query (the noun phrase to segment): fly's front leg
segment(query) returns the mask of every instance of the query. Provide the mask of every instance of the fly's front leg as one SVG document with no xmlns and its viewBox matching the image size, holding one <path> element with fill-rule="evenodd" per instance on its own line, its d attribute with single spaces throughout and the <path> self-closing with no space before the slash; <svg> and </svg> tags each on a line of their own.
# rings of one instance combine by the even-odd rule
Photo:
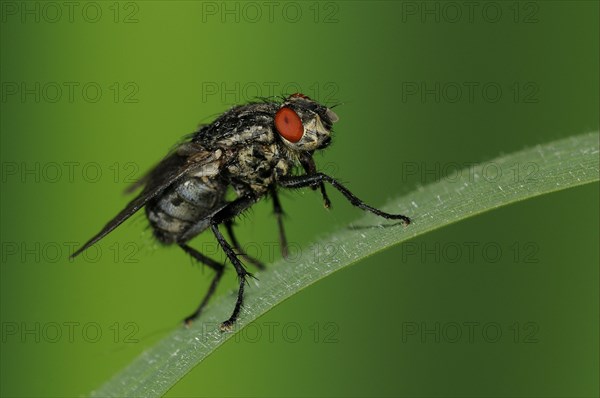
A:
<svg viewBox="0 0 600 398">
<path fill-rule="evenodd" d="M 277 192 L 275 187 L 271 187 L 271 195 L 273 202 L 274 213 L 276 217 L 278 225 L 279 233 L 279 238 L 282 257 L 287 258 L 288 254 L 288 245 L 283 223 L 283 219 L 284 213 L 281 206 Z"/>
<path fill-rule="evenodd" d="M 314 175 L 318 174 L 314 160 L 311 155 L 307 155 L 307 156 L 301 159 L 301 163 L 307 174 L 308 175 Z M 328 209 L 331 207 L 331 203 L 326 191 L 324 183 L 321 181 L 318 185 L 320 189 L 321 193 L 323 199 L 324 207 Z M 315 190 L 317 189 L 317 185 L 312 185 L 312 189 Z"/>
<path fill-rule="evenodd" d="M 399 219 L 408 225 L 411 221 L 409 217 L 403 215 L 387 213 L 370 206 L 365 203 L 335 179 L 323 173 L 317 173 L 312 175 L 290 176 L 283 177 L 277 182 L 280 186 L 288 188 L 298 188 L 318 186 L 325 182 L 329 183 L 340 192 L 355 206 L 387 219 Z"/>
</svg>

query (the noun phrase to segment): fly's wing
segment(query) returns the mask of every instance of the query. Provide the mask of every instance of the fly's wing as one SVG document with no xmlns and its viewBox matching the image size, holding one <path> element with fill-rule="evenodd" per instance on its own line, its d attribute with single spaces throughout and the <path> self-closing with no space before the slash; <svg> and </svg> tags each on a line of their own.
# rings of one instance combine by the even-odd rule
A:
<svg viewBox="0 0 600 398">
<path fill-rule="evenodd" d="M 170 168 L 171 162 L 179 160 L 178 157 L 181 158 L 191 154 L 194 152 L 206 151 L 196 143 L 188 142 L 198 133 L 192 133 L 182 137 L 181 141 L 173 147 L 170 154 L 164 158 L 161 162 L 151 169 L 139 179 L 127 187 L 124 191 L 125 194 L 131 194 L 147 184 L 150 179 L 157 174 L 159 174 L 165 170 Z M 205 125 L 201 125 L 198 127 L 202 127 Z M 177 154 L 178 156 L 173 156 Z"/>
<path fill-rule="evenodd" d="M 203 167 L 208 167 L 214 169 L 216 161 L 220 158 L 221 154 L 219 150 L 212 152 L 208 151 L 196 143 L 184 143 L 177 148 L 175 152 L 169 155 L 165 158 L 154 168 L 140 180 L 142 183 L 136 181 L 137 186 L 145 184 L 144 190 L 110 221 L 104 227 L 104 228 L 70 256 L 72 259 L 97 242 L 108 234 L 143 207 L 150 200 L 158 195 L 171 185 L 187 174 L 191 172 L 201 171 Z"/>
</svg>

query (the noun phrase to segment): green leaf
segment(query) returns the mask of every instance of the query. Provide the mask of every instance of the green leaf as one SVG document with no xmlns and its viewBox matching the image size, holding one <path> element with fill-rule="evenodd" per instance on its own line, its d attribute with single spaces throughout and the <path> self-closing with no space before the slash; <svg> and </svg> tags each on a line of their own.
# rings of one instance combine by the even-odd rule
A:
<svg viewBox="0 0 600 398">
<path fill-rule="evenodd" d="M 392 201 L 383 210 L 409 215 L 414 221 L 408 228 L 398 223 L 388 222 L 370 214 L 352 224 L 355 228 L 344 228 L 327 238 L 319 240 L 319 246 L 310 247 L 302 252 L 299 259 L 292 262 L 281 260 L 259 275 L 260 280 L 247 289 L 246 305 L 233 332 L 220 333 L 218 324 L 228 316 L 234 304 L 230 295 L 216 299 L 199 320 L 188 329 L 182 327 L 172 332 L 91 395 L 100 397 L 117 396 L 159 397 L 166 392 L 191 370 L 243 327 L 299 291 L 332 273 L 379 251 L 428 232 L 502 206 L 548 193 L 594 182 L 599 180 L 599 136 L 597 132 L 577 136 L 534 147 L 475 166 Z M 328 254 L 327 247 L 336 248 Z"/>
</svg>

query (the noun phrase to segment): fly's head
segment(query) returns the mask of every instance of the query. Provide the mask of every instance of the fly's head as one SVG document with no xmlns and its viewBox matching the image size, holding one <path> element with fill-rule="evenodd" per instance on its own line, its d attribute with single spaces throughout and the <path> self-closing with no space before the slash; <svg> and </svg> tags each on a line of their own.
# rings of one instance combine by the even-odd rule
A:
<svg viewBox="0 0 600 398">
<path fill-rule="evenodd" d="M 274 119 L 275 129 L 284 145 L 290 150 L 298 152 L 310 152 L 327 147 L 330 143 L 333 123 L 338 122 L 338 116 L 330 109 L 314 101 L 308 97 L 300 93 L 296 93 L 289 96 L 280 107 L 276 113 Z"/>
</svg>

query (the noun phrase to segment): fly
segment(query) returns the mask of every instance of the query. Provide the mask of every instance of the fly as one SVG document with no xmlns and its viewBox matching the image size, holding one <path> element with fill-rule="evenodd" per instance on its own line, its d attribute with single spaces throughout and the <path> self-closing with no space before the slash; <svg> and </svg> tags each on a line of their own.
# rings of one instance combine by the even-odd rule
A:
<svg viewBox="0 0 600 398">
<path fill-rule="evenodd" d="M 188 324 L 199 317 L 215 290 L 223 274 L 225 265 L 210 258 L 188 245 L 190 240 L 205 230 L 210 230 L 236 271 L 239 281 L 237 299 L 230 317 L 221 324 L 221 331 L 230 330 L 238 318 L 244 301 L 244 289 L 248 277 L 252 277 L 240 260 L 237 254 L 261 270 L 265 266 L 258 260 L 244 254 L 233 230 L 233 219 L 265 196 L 271 197 L 277 222 L 282 256 L 287 256 L 287 242 L 282 219 L 283 213 L 278 196 L 278 189 L 295 189 L 308 187 L 320 190 L 325 208 L 331 207 L 325 187 L 325 182 L 338 190 L 353 205 L 387 219 L 398 219 L 408 226 L 410 220 L 408 216 L 387 213 L 366 204 L 335 179 L 317 170 L 313 157 L 314 152 L 327 147 L 331 143 L 332 126 L 339 118 L 333 111 L 302 94 L 296 93 L 280 101 L 258 102 L 233 107 L 210 124 L 203 126 L 186 141 L 177 147 L 127 191 L 131 192 L 143 186 L 141 193 L 135 198 L 94 236 L 70 257 L 75 257 L 104 237 L 143 207 L 156 239 L 164 245 L 176 244 L 194 259 L 216 271 L 211 284 L 196 310 L 184 320 Z M 230 201 L 226 200 L 226 194 L 231 186 L 236 198 Z M 223 224 L 230 241 L 226 240 L 219 228 Z M 300 174 L 293 172 L 299 166 L 305 171 Z"/>
</svg>

